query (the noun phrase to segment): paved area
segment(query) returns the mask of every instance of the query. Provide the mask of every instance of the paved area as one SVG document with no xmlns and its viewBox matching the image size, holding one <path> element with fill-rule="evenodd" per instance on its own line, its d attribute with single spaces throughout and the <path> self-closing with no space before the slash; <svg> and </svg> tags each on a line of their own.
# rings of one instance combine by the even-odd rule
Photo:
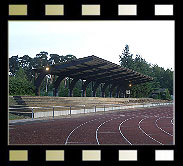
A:
<svg viewBox="0 0 183 166">
<path fill-rule="evenodd" d="M 26 120 L 12 121 L 9 122 L 9 144 L 24 144 L 28 145 L 37 144 L 47 144 L 54 145 L 58 144 L 67 145 L 130 145 L 173 145 L 173 130 L 174 126 L 173 111 L 173 105 L 168 105 L 166 106 L 159 106 L 147 108 L 142 108 L 127 110 L 119 110 L 111 111 L 104 113 L 94 113 L 82 115 L 65 116 L 61 118 L 51 119 Z"/>
</svg>

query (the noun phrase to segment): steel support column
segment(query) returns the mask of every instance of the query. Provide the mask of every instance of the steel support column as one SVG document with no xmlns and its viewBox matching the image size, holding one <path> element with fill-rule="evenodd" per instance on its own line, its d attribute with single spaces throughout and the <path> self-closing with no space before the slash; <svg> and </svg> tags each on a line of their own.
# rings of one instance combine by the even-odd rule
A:
<svg viewBox="0 0 183 166">
<path fill-rule="evenodd" d="M 38 77 L 36 79 L 34 84 L 36 89 L 35 88 L 36 93 L 35 91 L 36 95 L 36 96 L 40 96 L 40 87 L 43 80 L 47 73 L 45 72 L 41 72 L 43 73 L 40 73 Z"/>
<path fill-rule="evenodd" d="M 122 88 L 118 90 L 122 93 L 123 93 L 123 98 L 127 97 L 126 96 L 126 91 L 128 87 L 128 84 L 125 84 L 125 85 L 121 87 Z"/>
<path fill-rule="evenodd" d="M 120 97 L 125 98 L 126 93 L 125 95 L 126 91 L 125 89 L 121 89 L 120 92 L 121 90 L 122 96 Z"/>
<path fill-rule="evenodd" d="M 82 97 L 86 96 L 85 95 L 85 92 L 87 87 L 91 81 L 92 80 L 86 80 L 82 86 Z"/>
<path fill-rule="evenodd" d="M 116 98 L 119 98 L 120 96 L 120 92 L 124 89 L 126 89 L 126 85 L 122 84 L 123 85 L 119 85 L 117 88 L 116 94 Z"/>
</svg>

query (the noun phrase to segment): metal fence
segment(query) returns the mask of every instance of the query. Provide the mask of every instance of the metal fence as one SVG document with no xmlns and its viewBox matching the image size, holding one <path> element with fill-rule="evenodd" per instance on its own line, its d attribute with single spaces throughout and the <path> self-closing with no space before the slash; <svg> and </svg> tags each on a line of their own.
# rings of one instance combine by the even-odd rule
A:
<svg viewBox="0 0 183 166">
<path fill-rule="evenodd" d="M 87 113 L 95 112 L 93 113 L 99 112 L 103 112 L 115 110 L 127 109 L 134 108 L 141 108 L 148 107 L 161 106 L 173 104 L 172 102 L 167 102 L 165 103 L 152 103 L 127 105 L 117 104 L 111 104 L 97 105 L 90 107 L 89 107 L 85 105 L 69 106 L 59 106 L 41 107 L 29 107 L 13 108 L 9 108 L 9 112 L 11 113 L 22 114 L 27 114 L 31 115 L 32 120 L 34 120 L 34 118 L 49 117 L 53 117 L 54 120 L 55 116 L 70 115 L 84 113 L 84 114 Z M 45 112 L 35 111 L 36 110 L 41 110 L 42 109 L 46 110 L 47 109 L 52 111 L 43 111 Z M 55 111 L 56 108 L 63 108 L 66 110 Z M 25 112 L 19 111 L 16 111 L 20 109 L 21 110 L 29 110 Z M 17 110 L 15 111 L 12 110 Z"/>
</svg>

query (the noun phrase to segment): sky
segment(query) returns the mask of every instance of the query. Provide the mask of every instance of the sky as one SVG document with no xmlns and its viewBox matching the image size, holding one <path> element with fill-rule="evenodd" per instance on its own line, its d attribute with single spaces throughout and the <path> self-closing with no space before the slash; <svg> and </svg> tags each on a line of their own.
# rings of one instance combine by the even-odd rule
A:
<svg viewBox="0 0 183 166">
<path fill-rule="evenodd" d="M 86 57 L 92 55 L 105 59 L 114 63 L 119 64 L 119 55 L 121 55 L 126 44 L 128 44 L 130 53 L 134 55 L 138 54 L 149 63 L 158 65 L 158 66 L 174 70 L 174 59 L 175 55 L 174 46 L 175 41 L 174 21 L 136 21 L 127 21 L 120 20 L 116 21 L 9 21 L 9 35 L 8 39 L 9 45 L 9 57 L 18 55 L 20 57 L 24 55 L 29 55 L 30 57 L 34 57 L 43 50 L 51 54 L 66 55 L 70 54 L 74 55 L 78 58 Z"/>
</svg>

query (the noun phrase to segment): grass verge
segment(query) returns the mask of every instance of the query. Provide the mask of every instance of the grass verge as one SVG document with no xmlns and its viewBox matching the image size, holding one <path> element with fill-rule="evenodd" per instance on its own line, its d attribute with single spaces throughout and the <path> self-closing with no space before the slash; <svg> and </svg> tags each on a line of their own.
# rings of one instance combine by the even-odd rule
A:
<svg viewBox="0 0 183 166">
<path fill-rule="evenodd" d="M 16 115 L 9 113 L 9 120 L 13 120 L 22 119 L 27 119 L 29 117 L 25 116 L 20 115 L 22 116 Z"/>
</svg>

